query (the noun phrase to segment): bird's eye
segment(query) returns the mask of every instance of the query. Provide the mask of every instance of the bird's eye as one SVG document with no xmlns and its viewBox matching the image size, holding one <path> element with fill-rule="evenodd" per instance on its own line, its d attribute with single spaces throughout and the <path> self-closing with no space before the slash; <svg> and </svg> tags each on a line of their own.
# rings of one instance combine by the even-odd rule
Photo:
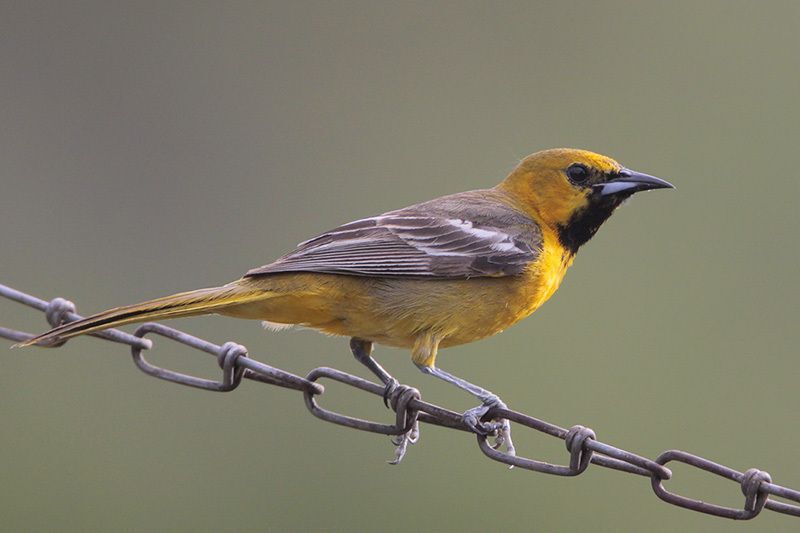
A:
<svg viewBox="0 0 800 533">
<path fill-rule="evenodd" d="M 576 163 L 568 167 L 566 173 L 570 180 L 574 183 L 581 183 L 587 180 L 589 176 L 589 171 L 585 165 Z"/>
</svg>

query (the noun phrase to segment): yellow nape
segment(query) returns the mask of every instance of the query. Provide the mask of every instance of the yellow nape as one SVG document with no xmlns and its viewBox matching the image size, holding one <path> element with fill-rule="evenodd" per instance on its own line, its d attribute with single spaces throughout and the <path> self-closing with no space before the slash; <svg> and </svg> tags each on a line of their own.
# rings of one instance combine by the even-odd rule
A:
<svg viewBox="0 0 800 533">
<path fill-rule="evenodd" d="M 565 170 L 573 164 L 581 164 L 601 175 L 617 172 L 622 168 L 618 162 L 606 156 L 585 150 L 566 148 L 557 148 L 537 152 L 524 158 L 520 163 L 497 188 L 518 199 L 518 208 L 522 209 L 538 222 L 543 223 L 552 228 L 566 224 L 574 213 L 587 205 L 589 189 L 573 184 L 567 177 Z"/>
</svg>

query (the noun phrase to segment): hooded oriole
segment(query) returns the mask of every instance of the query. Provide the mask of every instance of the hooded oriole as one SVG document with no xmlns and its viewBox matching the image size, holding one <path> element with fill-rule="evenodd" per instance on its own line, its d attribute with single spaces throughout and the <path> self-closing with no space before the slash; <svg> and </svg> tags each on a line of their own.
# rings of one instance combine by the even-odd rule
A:
<svg viewBox="0 0 800 533">
<path fill-rule="evenodd" d="M 464 421 L 478 433 L 500 428 L 509 438 L 507 422 L 486 425 L 479 420 L 492 406 L 503 405 L 495 394 L 435 367 L 437 349 L 479 340 L 500 332 L 537 310 L 558 288 L 579 247 L 587 242 L 620 204 L 637 191 L 673 187 L 667 181 L 629 170 L 608 157 L 577 149 L 551 149 L 528 156 L 495 188 L 459 193 L 348 223 L 302 243 L 294 250 L 271 263 L 247 272 L 242 278 L 221 287 L 201 289 L 113 309 L 59 327 L 23 343 L 45 345 L 79 335 L 134 322 L 212 313 L 265 321 L 269 326 L 300 325 L 331 334 L 351 337 L 351 352 L 386 384 L 387 395 L 398 384 L 371 356 L 373 342 L 411 349 L 413 362 L 423 371 L 455 385 L 478 397 L 483 404 L 464 413 Z"/>
</svg>

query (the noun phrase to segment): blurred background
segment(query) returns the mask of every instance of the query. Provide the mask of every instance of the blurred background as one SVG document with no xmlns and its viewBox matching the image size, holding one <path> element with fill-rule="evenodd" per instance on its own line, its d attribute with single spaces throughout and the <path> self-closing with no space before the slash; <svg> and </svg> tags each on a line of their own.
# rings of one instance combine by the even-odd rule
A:
<svg viewBox="0 0 800 533">
<path fill-rule="evenodd" d="M 511 407 L 566 427 L 579 423 L 594 428 L 602 441 L 651 457 L 671 447 L 694 452 L 743 471 L 753 466 L 769 471 L 776 483 L 800 487 L 797 411 L 798 192 L 797 166 L 800 78 L 796 37 L 800 8 L 797 2 L 505 2 L 501 3 L 275 2 L 17 2 L 0 6 L 0 250 L 0 282 L 45 298 L 70 297 L 84 314 L 173 292 L 227 282 L 291 249 L 298 242 L 340 223 L 452 192 L 494 185 L 528 152 L 569 145 L 607 153 L 632 168 L 669 179 L 678 190 L 638 196 L 616 214 L 581 252 L 558 294 L 534 316 L 495 338 L 441 352 L 439 366 L 499 393 Z M 230 394 L 206 393 L 155 380 L 134 369 L 126 348 L 83 337 L 58 350 L 6 351 L 0 360 L 0 515 L 8 531 L 253 531 L 458 531 L 462 530 L 611 531 L 797 531 L 797 519 L 766 511 L 750 523 L 734 523 L 669 506 L 652 495 L 648 480 L 595 467 L 573 480 L 506 468 L 485 458 L 468 435 L 424 425 L 421 440 L 398 467 L 385 464 L 393 455 L 388 438 L 340 428 L 309 416 L 298 393 L 249 382 Z M 324 364 L 366 376 L 349 353 L 346 340 L 304 332 L 268 333 L 254 323 L 212 316 L 169 323 L 214 342 L 239 341 L 256 359 L 300 374 Z M 462 411 L 475 403 L 467 395 L 417 372 L 405 351 L 378 347 L 377 356 L 401 381 L 420 388 L 425 399 Z M 720 504 L 741 505 L 738 486 L 674 464 L 673 490 Z M 157 339 L 153 361 L 212 377 L 218 373 L 213 359 Z M 329 384 L 324 403 L 350 413 L 390 420 L 378 398 Z M 565 463 L 563 442 L 517 427 L 519 454 Z M 47 326 L 40 313 L 9 302 L 0 302 L 0 325 L 38 332 Z"/>
</svg>

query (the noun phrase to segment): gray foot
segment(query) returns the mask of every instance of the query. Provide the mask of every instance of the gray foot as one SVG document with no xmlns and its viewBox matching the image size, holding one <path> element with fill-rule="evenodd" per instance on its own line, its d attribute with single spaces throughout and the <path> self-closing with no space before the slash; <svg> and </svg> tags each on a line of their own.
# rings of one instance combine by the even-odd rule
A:
<svg viewBox="0 0 800 533">
<path fill-rule="evenodd" d="M 463 422 L 473 431 L 482 435 L 494 435 L 494 441 L 493 448 L 497 449 L 505 444 L 506 450 L 509 455 L 515 455 L 515 448 L 511 436 L 511 429 L 510 422 L 506 419 L 501 419 L 495 422 L 482 422 L 481 419 L 489 410 L 496 407 L 506 409 L 507 407 L 498 396 L 492 394 L 482 399 L 483 403 L 479 406 L 470 409 L 464 412 L 462 416 Z"/>
<path fill-rule="evenodd" d="M 393 437 L 391 440 L 395 447 L 395 458 L 387 463 L 394 465 L 399 464 L 405 456 L 409 444 L 416 444 L 419 439 L 419 426 L 418 422 L 415 422 L 411 429 L 407 433 Z"/>
</svg>

